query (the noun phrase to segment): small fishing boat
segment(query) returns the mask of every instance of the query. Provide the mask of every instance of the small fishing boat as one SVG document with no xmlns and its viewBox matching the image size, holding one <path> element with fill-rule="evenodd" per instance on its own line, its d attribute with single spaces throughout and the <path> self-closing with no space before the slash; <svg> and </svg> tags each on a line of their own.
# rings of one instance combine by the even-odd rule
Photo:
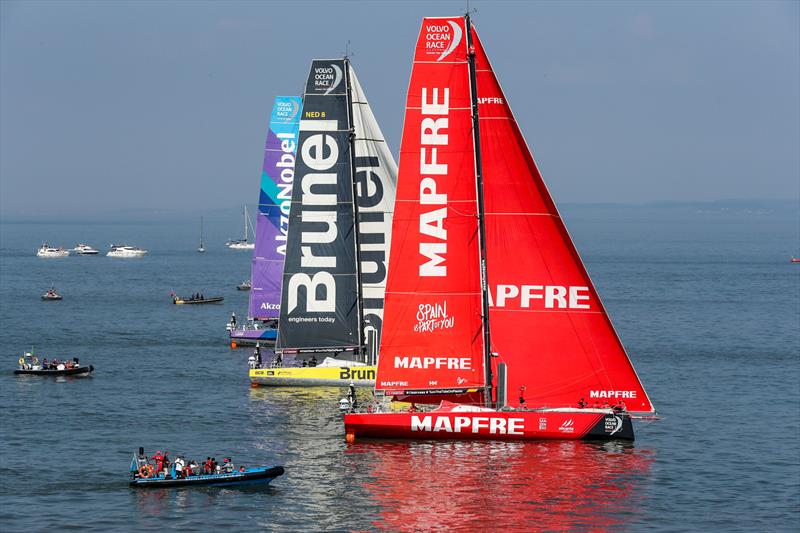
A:
<svg viewBox="0 0 800 533">
<path fill-rule="evenodd" d="M 98 255 L 99 251 L 88 245 L 84 243 L 80 243 L 72 250 L 79 255 Z"/>
<path fill-rule="evenodd" d="M 54 287 L 49 288 L 40 298 L 44 301 L 58 301 L 64 299 L 61 295 L 57 293 Z"/>
<path fill-rule="evenodd" d="M 219 296 L 209 297 L 205 297 L 201 294 L 202 295 L 194 295 L 188 298 L 184 298 L 179 296 L 173 292 L 171 292 L 170 295 L 173 299 L 173 303 L 177 305 L 199 304 L 203 304 L 218 303 L 223 301 L 225 297 Z"/>
<path fill-rule="evenodd" d="M 112 245 L 111 248 L 107 254 L 107 257 L 122 258 L 142 257 L 148 253 L 147 250 L 142 249 L 142 248 L 125 245 Z"/>
<path fill-rule="evenodd" d="M 248 468 L 242 467 L 233 471 L 208 474 L 201 473 L 201 467 L 195 463 L 187 463 L 182 457 L 178 457 L 175 462 L 170 465 L 167 472 L 156 472 L 155 467 L 143 453 L 143 448 L 139 448 L 139 454 L 134 456 L 131 462 L 130 473 L 130 486 L 143 488 L 187 487 L 212 485 L 219 486 L 238 486 L 262 484 L 267 485 L 275 478 L 284 474 L 284 468 L 280 466 L 260 466 Z"/>
<path fill-rule="evenodd" d="M 69 256 L 69 251 L 63 248 L 59 247 L 51 247 L 49 244 L 45 243 L 37 250 L 37 256 L 44 258 L 60 258 Z"/>
<path fill-rule="evenodd" d="M 87 375 L 95 370 L 92 365 L 80 365 L 78 358 L 74 358 L 70 361 L 60 361 L 56 359 L 48 363 L 46 359 L 40 364 L 38 358 L 31 352 L 26 352 L 18 359 L 19 368 L 13 372 L 17 375 L 67 376 L 70 375 Z"/>
<path fill-rule="evenodd" d="M 793 263 L 800 263 L 800 258 L 795 258 L 797 257 L 792 256 L 790 262 Z"/>
<path fill-rule="evenodd" d="M 252 284 L 250 280 L 246 280 L 241 283 L 237 286 L 237 290 L 242 291 L 250 291 L 252 287 Z"/>
</svg>

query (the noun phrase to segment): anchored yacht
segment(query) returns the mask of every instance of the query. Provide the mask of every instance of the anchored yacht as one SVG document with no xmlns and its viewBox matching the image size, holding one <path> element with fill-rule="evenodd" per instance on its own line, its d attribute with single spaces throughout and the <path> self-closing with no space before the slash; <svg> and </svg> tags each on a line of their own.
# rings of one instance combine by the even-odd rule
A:
<svg viewBox="0 0 800 533">
<path fill-rule="evenodd" d="M 147 250 L 142 249 L 142 248 L 124 245 L 112 245 L 110 251 L 106 255 L 109 257 L 126 258 L 137 257 L 141 257 L 147 254 Z"/>
<path fill-rule="evenodd" d="M 79 255 L 98 255 L 100 252 L 89 245 L 81 243 L 76 246 L 73 250 L 75 252 Z"/>
<path fill-rule="evenodd" d="M 48 243 L 44 243 L 37 251 L 37 256 L 45 258 L 58 258 L 65 257 L 69 256 L 69 251 L 64 249 L 60 247 L 56 248 L 54 247 L 50 247 Z"/>
</svg>

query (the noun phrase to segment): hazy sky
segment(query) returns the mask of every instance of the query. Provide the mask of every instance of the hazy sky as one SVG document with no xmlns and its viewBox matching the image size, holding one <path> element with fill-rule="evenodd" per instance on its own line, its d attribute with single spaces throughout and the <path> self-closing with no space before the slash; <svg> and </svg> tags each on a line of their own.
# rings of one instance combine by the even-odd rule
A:
<svg viewBox="0 0 800 533">
<path fill-rule="evenodd" d="M 464 11 L 465 1 L 383 2 L 119 2 L 14 2 L 0 0 L 0 215 L 72 213 L 175 206 L 208 209 L 256 201 L 267 119 L 275 95 L 300 93 L 312 58 L 341 56 L 350 39 L 353 63 L 393 152 L 397 155 L 413 49 L 422 16 L 458 15 Z M 526 138 L 557 202 L 629 202 L 800 197 L 800 2 L 496 2 L 473 0 L 474 22 Z"/>
</svg>

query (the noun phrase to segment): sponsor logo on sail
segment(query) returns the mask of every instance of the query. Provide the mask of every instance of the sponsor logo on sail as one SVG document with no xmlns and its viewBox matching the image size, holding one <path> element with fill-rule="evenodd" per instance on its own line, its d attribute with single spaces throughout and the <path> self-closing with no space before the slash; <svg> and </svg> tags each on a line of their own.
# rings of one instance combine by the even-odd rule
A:
<svg viewBox="0 0 800 533">
<path fill-rule="evenodd" d="M 590 398 L 607 399 L 622 399 L 626 398 L 631 399 L 635 399 L 637 396 L 635 390 L 590 390 L 589 396 Z"/>
<path fill-rule="evenodd" d="M 387 222 L 384 201 L 385 192 L 384 185 L 387 181 L 387 169 L 382 167 L 380 158 L 375 155 L 356 155 L 354 159 L 356 188 L 359 211 L 359 253 L 361 265 L 362 297 L 364 321 L 364 336 L 367 342 L 371 341 L 370 331 L 375 331 L 374 343 L 379 343 L 382 326 L 386 276 L 387 278 L 387 258 L 391 227 Z M 376 153 L 367 144 L 366 151 L 370 154 Z M 357 153 L 362 146 L 357 144 Z"/>
<path fill-rule="evenodd" d="M 447 315 L 447 300 L 440 303 L 433 303 L 419 304 L 416 316 L 417 323 L 414 326 L 414 332 L 423 333 L 430 333 L 439 330 L 450 329 L 454 327 L 454 323 L 455 317 Z"/>
<path fill-rule="evenodd" d="M 463 31 L 459 24 L 454 21 L 447 21 L 447 24 L 425 24 L 423 30 L 425 35 L 424 40 L 424 44 L 427 55 L 436 56 L 436 61 L 440 61 L 447 57 L 457 48 L 461 41 L 463 35 Z"/>
<path fill-rule="evenodd" d="M 288 313 L 292 313 L 300 302 L 301 288 L 305 298 L 305 310 L 309 312 L 332 313 L 336 308 L 336 280 L 329 270 L 337 267 L 337 256 L 324 254 L 331 252 L 330 244 L 338 237 L 337 216 L 337 186 L 338 174 L 333 170 L 339 159 L 340 147 L 335 136 L 324 132 L 338 130 L 338 120 L 301 120 L 301 130 L 313 132 L 299 146 L 300 160 L 309 171 L 300 177 L 301 199 L 300 228 L 301 253 L 300 267 L 312 271 L 313 276 L 301 271 L 291 275 L 286 286 L 288 307 Z M 330 316 L 330 322 L 336 320 Z"/>
<path fill-rule="evenodd" d="M 280 100 L 276 102 L 273 118 L 276 118 L 282 122 L 291 122 L 298 114 L 300 107 L 299 103 L 294 100 Z"/>
<path fill-rule="evenodd" d="M 263 310 L 279 310 L 281 305 L 268 302 L 262 302 L 260 305 L 260 309 Z"/>
<path fill-rule="evenodd" d="M 279 231 L 275 236 L 276 246 L 276 251 L 281 255 L 285 255 L 286 251 L 286 243 L 288 232 L 288 226 L 294 176 L 295 162 L 296 138 L 295 133 L 279 133 L 275 136 L 280 140 L 281 155 L 279 160 L 275 162 L 275 169 L 278 173 L 279 181 L 276 181 L 278 188 L 277 198 L 275 200 L 279 207 L 281 213 Z M 297 108 L 293 112 L 297 114 Z"/>
<path fill-rule="evenodd" d="M 489 291 L 489 300 L 490 306 L 501 308 L 505 307 L 559 309 L 590 310 L 591 293 L 588 286 L 535 285 L 523 285 L 497 284 L 494 289 Z"/>
<path fill-rule="evenodd" d="M 497 104 L 501 105 L 504 103 L 503 98 L 499 97 L 478 97 L 477 99 L 479 104 L 485 105 L 486 104 Z"/>
<path fill-rule="evenodd" d="M 313 83 L 313 91 L 327 95 L 334 91 L 339 85 L 343 78 L 343 72 L 340 66 L 336 64 L 314 67 L 311 79 Z"/>
<path fill-rule="evenodd" d="M 447 416 L 417 415 L 411 415 L 411 431 L 418 432 L 438 432 L 506 435 L 524 435 L 524 418 L 510 418 L 486 416 L 455 416 L 451 418 Z"/>
<path fill-rule="evenodd" d="M 559 428 L 559 431 L 567 433 L 571 433 L 574 432 L 574 423 L 572 419 L 569 419 L 564 422 L 563 422 Z"/>
<path fill-rule="evenodd" d="M 422 87 L 421 92 L 422 96 L 420 132 L 420 173 L 419 196 L 420 208 L 419 229 L 420 233 L 419 252 L 424 262 L 419 265 L 419 277 L 443 277 L 447 275 L 446 255 L 447 251 L 447 231 L 445 227 L 447 216 L 447 194 L 441 191 L 440 183 L 442 178 L 446 179 L 448 172 L 448 164 L 440 160 L 440 148 L 443 153 L 447 153 L 449 118 L 449 88 L 439 89 Z"/>
</svg>

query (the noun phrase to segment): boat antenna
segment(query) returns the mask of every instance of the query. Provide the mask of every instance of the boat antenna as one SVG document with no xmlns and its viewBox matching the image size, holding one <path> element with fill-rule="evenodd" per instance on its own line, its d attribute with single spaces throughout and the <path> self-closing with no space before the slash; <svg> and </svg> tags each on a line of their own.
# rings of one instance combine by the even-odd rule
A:
<svg viewBox="0 0 800 533">
<path fill-rule="evenodd" d="M 350 52 L 350 45 L 351 41 L 347 40 L 346 44 L 346 48 L 344 53 L 342 58 L 346 60 L 355 55 L 355 54 Z"/>
</svg>

